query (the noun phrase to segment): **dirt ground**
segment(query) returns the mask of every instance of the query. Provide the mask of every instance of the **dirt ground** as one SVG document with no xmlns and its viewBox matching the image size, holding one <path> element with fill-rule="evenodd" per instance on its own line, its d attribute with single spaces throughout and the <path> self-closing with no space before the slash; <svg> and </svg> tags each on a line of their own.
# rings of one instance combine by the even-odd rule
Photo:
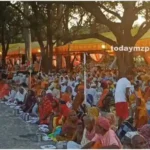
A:
<svg viewBox="0 0 150 150">
<path fill-rule="evenodd" d="M 32 125 L 25 122 L 18 116 L 14 116 L 13 113 L 13 109 L 8 106 L 5 105 L 0 103 L 0 149 L 40 149 L 40 146 L 44 145 L 51 144 L 50 141 L 46 142 L 40 142 L 40 143 L 36 141 L 36 131 L 38 130 L 38 126 L 36 125 Z"/>
</svg>

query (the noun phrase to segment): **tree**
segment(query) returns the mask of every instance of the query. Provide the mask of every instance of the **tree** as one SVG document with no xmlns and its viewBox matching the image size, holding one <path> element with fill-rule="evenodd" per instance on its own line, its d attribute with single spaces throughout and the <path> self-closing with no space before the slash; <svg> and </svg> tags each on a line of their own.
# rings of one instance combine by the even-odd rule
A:
<svg viewBox="0 0 150 150">
<path fill-rule="evenodd" d="M 96 23 L 101 24 L 107 26 L 112 33 L 113 33 L 117 40 L 113 40 L 100 34 L 96 31 L 91 34 L 81 34 L 76 36 L 72 36 L 70 39 L 72 40 L 77 39 L 92 38 L 97 38 L 111 45 L 112 46 L 134 46 L 136 43 L 138 39 L 139 39 L 149 30 L 150 26 L 150 2 L 139 2 L 132 1 L 128 2 L 73 2 L 73 4 L 80 6 L 83 8 L 95 18 Z M 118 52 L 120 51 L 116 52 L 117 60 L 118 67 L 120 76 L 124 76 L 127 71 L 131 71 L 134 66 L 133 55 L 133 53 L 129 53 L 128 51 Z M 139 14 L 140 14 L 145 17 L 146 21 L 140 25 L 138 31 L 136 35 L 132 35 L 133 24 L 137 19 Z"/>
<path fill-rule="evenodd" d="M 19 14 L 17 14 L 17 10 L 16 12 L 12 7 L 9 6 L 8 2 L 1 2 L 0 9 L 0 42 L 2 46 L 2 65 L 4 68 L 5 64 L 5 59 L 7 55 L 7 53 L 9 49 L 9 45 L 11 42 L 11 40 L 20 34 L 21 34 L 21 30 L 20 25 L 18 28 L 18 24 L 20 24 L 21 20 L 21 18 Z"/>
<path fill-rule="evenodd" d="M 64 37 L 66 37 L 70 34 L 77 34 L 80 26 L 81 26 L 85 12 L 81 7 L 67 5 L 60 3 L 56 2 L 20 2 L 14 5 L 12 3 L 11 6 L 17 10 L 22 16 L 24 19 L 28 20 L 29 24 L 29 26 L 34 33 L 38 42 L 40 46 L 42 58 L 42 65 L 45 72 L 47 72 L 52 69 L 53 53 L 53 48 L 56 43 L 58 47 L 59 46 L 65 43 L 66 41 Z M 75 24 L 76 30 L 71 31 L 69 27 L 69 23 L 72 18 L 74 18 L 74 13 L 78 14 L 80 15 L 80 19 L 76 22 L 76 26 Z M 23 11 L 23 4 L 24 4 L 27 3 L 30 7 L 30 12 L 27 16 Z M 45 45 L 44 40 L 46 40 L 46 44 Z M 67 58 L 70 59 L 70 58 L 71 57 Z"/>
</svg>

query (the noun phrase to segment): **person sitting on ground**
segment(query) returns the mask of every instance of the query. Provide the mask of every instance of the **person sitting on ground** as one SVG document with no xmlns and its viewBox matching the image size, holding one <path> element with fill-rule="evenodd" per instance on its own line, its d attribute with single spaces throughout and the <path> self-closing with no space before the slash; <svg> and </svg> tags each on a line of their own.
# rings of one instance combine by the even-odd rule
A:
<svg viewBox="0 0 150 150">
<path fill-rule="evenodd" d="M 71 95 L 72 91 L 71 87 L 67 86 L 66 90 L 63 94 L 62 92 L 61 99 L 64 100 L 67 104 L 67 102 L 71 103 Z"/>
<path fill-rule="evenodd" d="M 60 103 L 60 101 L 54 98 L 53 98 L 51 102 L 52 104 L 52 112 L 49 116 L 48 121 L 49 119 L 49 129 L 50 133 L 54 131 L 57 126 L 61 125 L 66 118 L 67 118 L 68 114 L 70 111 L 70 110 L 66 105 L 65 103 Z"/>
<path fill-rule="evenodd" d="M 77 113 L 79 111 L 82 104 L 84 100 L 84 86 L 85 85 L 82 84 L 78 85 L 77 90 L 77 95 L 76 95 L 74 100 L 73 101 L 72 105 L 72 109 L 76 111 Z"/>
<path fill-rule="evenodd" d="M 94 117 L 90 116 L 84 116 L 83 119 L 85 128 L 84 129 L 84 130 L 81 143 L 81 147 L 85 146 L 87 143 L 88 143 L 94 138 L 95 134 L 95 121 Z"/>
<path fill-rule="evenodd" d="M 78 121 L 76 132 L 75 132 L 73 137 L 72 140 L 67 143 L 67 149 L 76 149 L 81 148 L 81 141 L 83 136 L 84 126 L 83 122 L 80 120 L 79 119 L 79 123 Z"/>
<path fill-rule="evenodd" d="M 23 108 L 22 106 L 23 112 L 26 112 L 31 113 L 32 111 L 32 109 L 37 101 L 36 97 L 35 96 L 35 92 L 31 90 L 29 90 L 27 95 L 26 100 L 24 103 Z"/>
<path fill-rule="evenodd" d="M 112 113 L 108 113 L 106 116 L 107 120 L 108 119 L 111 126 L 111 129 L 115 131 L 117 130 L 116 123 L 116 118 L 114 114 Z"/>
<path fill-rule="evenodd" d="M 19 87 L 19 89 L 17 93 L 16 92 L 15 101 L 18 105 L 23 105 L 24 103 L 25 98 L 27 93 L 27 85 L 23 83 L 21 87 Z"/>
<path fill-rule="evenodd" d="M 146 140 L 143 136 L 139 134 L 140 135 L 136 134 L 138 135 L 134 135 L 131 140 L 131 148 L 134 149 L 149 149 L 150 147 L 149 147 L 147 142 L 146 141 Z"/>
<path fill-rule="evenodd" d="M 8 95 L 10 91 L 10 87 L 8 83 L 7 82 L 9 81 L 5 82 L 7 81 L 2 81 L 1 83 L 2 87 L 0 93 L 0 100 L 3 100 L 5 96 L 7 96 Z"/>
<path fill-rule="evenodd" d="M 150 148 L 150 124 L 146 124 L 143 126 L 138 130 L 140 134 L 144 137 L 148 144 L 149 148 Z"/>
<path fill-rule="evenodd" d="M 95 131 L 96 133 L 93 139 L 88 144 L 81 148 L 83 149 L 87 148 L 88 150 L 88 148 L 99 149 L 110 149 L 110 148 L 114 149 L 118 149 L 122 148 L 122 145 L 120 141 L 115 133 L 111 128 L 110 130 L 110 125 L 108 119 L 107 119 L 103 117 L 98 117 L 96 121 L 95 127 Z"/>
<path fill-rule="evenodd" d="M 61 135 L 56 136 L 56 140 L 59 141 L 68 141 L 72 140 L 74 134 L 77 128 L 78 120 L 78 118 L 76 112 L 73 110 L 71 110 L 69 114 L 68 112 L 68 116 L 66 120 L 62 126 L 62 130 L 60 134 Z"/>
<path fill-rule="evenodd" d="M 10 90 L 9 95 L 4 97 L 4 101 L 7 101 L 11 103 L 12 102 L 14 102 L 14 99 L 16 95 L 17 91 L 16 92 L 16 88 L 13 83 L 11 86 L 10 84 Z"/>
<path fill-rule="evenodd" d="M 60 99 L 61 92 L 60 91 L 61 88 L 59 84 L 57 83 L 53 90 L 52 91 L 53 98 L 54 97 L 58 99 Z"/>
<path fill-rule="evenodd" d="M 127 132 L 137 131 L 136 130 L 136 129 L 133 124 L 134 124 L 134 119 L 132 117 L 128 117 L 118 128 L 116 131 L 116 133 L 121 142 L 123 143 L 124 141 L 125 136 Z"/>
<path fill-rule="evenodd" d="M 48 120 L 47 119 L 52 112 L 52 104 L 51 103 L 53 102 L 51 102 L 53 99 L 52 95 L 48 93 L 48 94 L 45 95 L 40 102 L 38 108 L 39 116 L 40 120 L 40 124 L 47 124 L 48 126 Z"/>
</svg>

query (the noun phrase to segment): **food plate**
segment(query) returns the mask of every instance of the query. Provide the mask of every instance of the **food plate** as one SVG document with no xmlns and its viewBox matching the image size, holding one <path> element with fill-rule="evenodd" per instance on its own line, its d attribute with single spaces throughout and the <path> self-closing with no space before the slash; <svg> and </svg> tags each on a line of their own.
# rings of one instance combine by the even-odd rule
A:
<svg viewBox="0 0 150 150">
<path fill-rule="evenodd" d="M 40 147 L 42 148 L 40 149 L 56 149 L 56 146 L 52 145 L 45 145 Z"/>
<path fill-rule="evenodd" d="M 10 106 L 10 108 L 15 108 L 15 106 Z"/>
</svg>

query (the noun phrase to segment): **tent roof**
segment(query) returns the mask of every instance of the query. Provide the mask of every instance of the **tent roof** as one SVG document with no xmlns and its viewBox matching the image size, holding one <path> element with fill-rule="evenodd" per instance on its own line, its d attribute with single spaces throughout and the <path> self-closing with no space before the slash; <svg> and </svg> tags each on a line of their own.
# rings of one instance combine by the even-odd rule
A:
<svg viewBox="0 0 150 150">
<path fill-rule="evenodd" d="M 104 42 L 98 39 L 94 38 L 88 38 L 90 39 L 77 40 L 73 41 L 71 45 L 75 46 L 73 47 L 75 48 L 71 48 L 71 51 L 75 51 L 72 49 L 76 49 L 78 52 L 78 49 L 80 49 L 79 51 L 83 50 L 82 49 L 81 46 L 83 47 L 84 45 L 84 47 L 88 45 L 95 44 L 99 47 L 98 49 L 101 47 L 100 45 L 104 44 Z M 14 43 L 16 44 L 11 44 L 9 45 L 9 49 L 8 54 L 21 54 L 19 53 L 23 54 L 24 53 L 25 45 L 24 43 Z M 32 42 L 31 47 L 32 47 L 32 51 L 33 53 L 37 53 L 40 48 L 38 42 Z M 141 42 L 144 43 L 141 41 L 150 41 L 150 30 L 146 33 L 145 33 L 139 41 L 141 44 Z M 101 34 L 104 35 L 104 36 L 109 38 L 115 41 L 116 39 L 112 32 L 106 32 Z M 68 44 L 63 46 L 58 47 L 58 48 L 59 53 L 62 49 L 62 51 L 66 51 L 67 48 L 68 50 Z M 138 28 L 136 28 L 131 30 L 133 36 L 134 35 L 138 32 Z M 2 51 L 2 47 L 0 44 L 0 51 Z M 85 48 L 85 51 L 89 50 L 87 49 L 89 48 Z M 46 45 L 46 41 L 44 41 L 45 46 Z M 99 44 L 99 46 L 97 45 Z M 78 45 L 78 48 L 77 47 Z"/>
<path fill-rule="evenodd" d="M 104 43 L 104 42 L 98 39 L 92 38 L 88 38 L 90 39 L 76 40 L 71 43 L 74 44 L 80 44 L 95 43 L 100 43 L 100 42 Z M 113 40 L 116 41 L 116 39 L 112 32 L 106 32 L 101 34 L 104 35 L 104 36 Z M 147 30 L 149 31 L 145 33 L 141 38 L 142 39 L 148 39 L 149 38 L 150 40 L 150 30 Z M 138 28 L 134 28 L 136 29 L 132 29 L 131 32 L 133 36 L 138 32 Z"/>
</svg>

